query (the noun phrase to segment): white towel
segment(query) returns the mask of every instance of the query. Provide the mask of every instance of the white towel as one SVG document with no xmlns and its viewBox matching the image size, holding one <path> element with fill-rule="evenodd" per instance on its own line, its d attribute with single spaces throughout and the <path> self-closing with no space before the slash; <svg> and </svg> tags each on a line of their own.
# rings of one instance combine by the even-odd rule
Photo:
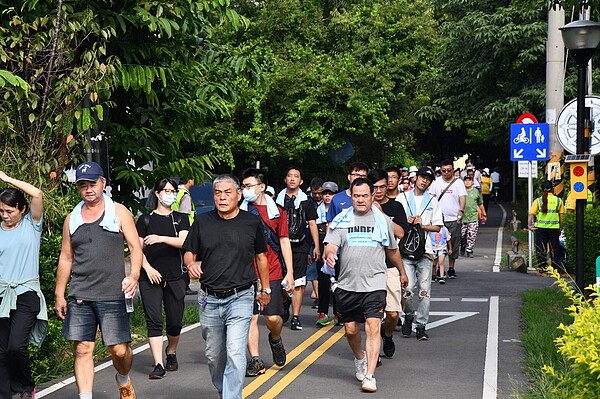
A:
<svg viewBox="0 0 600 399">
<path fill-rule="evenodd" d="M 294 207 L 297 208 L 299 207 L 301 202 L 306 201 L 308 198 L 306 194 L 301 190 L 299 190 L 297 195 L 294 201 Z M 283 207 L 285 207 L 284 202 L 285 204 L 285 198 L 287 190 L 288 189 L 284 189 L 280 191 L 277 197 L 276 202 L 278 204 Z"/>
<path fill-rule="evenodd" d="M 104 229 L 113 232 L 119 232 L 120 229 L 116 213 L 115 205 L 111 198 L 104 194 L 103 195 L 104 201 L 105 203 L 104 216 L 99 225 Z M 72 235 L 84 222 L 81 213 L 81 209 L 85 201 L 80 201 L 71 213 L 69 224 L 69 231 Z"/>
<path fill-rule="evenodd" d="M 375 222 L 372 239 L 380 243 L 384 246 L 389 246 L 389 236 L 387 224 L 388 219 L 378 208 L 373 206 L 371 209 L 374 216 Z M 353 207 L 351 206 L 337 215 L 331 223 L 329 228 L 333 230 L 337 228 L 347 228 L 355 226 L 355 216 Z"/>
<path fill-rule="evenodd" d="M 269 196 L 268 195 L 264 195 L 265 201 L 266 199 L 267 214 L 269 219 L 272 219 L 277 218 L 280 216 L 279 209 L 277 205 L 273 199 Z M 247 211 L 249 202 L 248 201 L 244 199 L 244 200 L 240 206 L 240 209 Z"/>
</svg>

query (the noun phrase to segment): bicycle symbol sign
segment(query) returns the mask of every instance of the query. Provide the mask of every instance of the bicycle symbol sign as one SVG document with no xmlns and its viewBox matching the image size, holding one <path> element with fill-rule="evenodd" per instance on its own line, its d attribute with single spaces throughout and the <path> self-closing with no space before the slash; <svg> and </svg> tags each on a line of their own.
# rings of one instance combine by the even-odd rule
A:
<svg viewBox="0 0 600 399">
<path fill-rule="evenodd" d="M 511 161 L 522 161 L 545 160 L 549 160 L 549 125 L 544 123 L 537 124 L 511 124 L 510 133 L 510 141 Z"/>
</svg>

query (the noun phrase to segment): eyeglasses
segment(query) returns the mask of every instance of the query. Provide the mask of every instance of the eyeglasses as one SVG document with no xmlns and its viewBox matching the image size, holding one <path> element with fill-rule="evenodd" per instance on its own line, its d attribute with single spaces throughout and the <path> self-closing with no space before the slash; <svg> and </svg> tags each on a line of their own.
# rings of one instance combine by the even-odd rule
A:
<svg viewBox="0 0 600 399">
<path fill-rule="evenodd" d="M 255 184 L 242 184 L 241 187 L 244 188 L 248 189 L 259 185 L 263 183 L 257 183 Z"/>
<path fill-rule="evenodd" d="M 167 194 L 173 194 L 177 193 L 177 190 L 168 189 L 164 189 L 160 191 L 163 192 Z"/>
<path fill-rule="evenodd" d="M 366 178 L 367 176 L 368 175 L 356 173 L 350 173 L 350 176 L 357 178 Z"/>
<path fill-rule="evenodd" d="M 442 173 L 449 173 L 453 172 L 453 169 L 440 169 Z"/>
<path fill-rule="evenodd" d="M 374 185 L 374 190 L 377 191 L 385 191 L 383 190 L 387 189 L 387 185 Z"/>
</svg>

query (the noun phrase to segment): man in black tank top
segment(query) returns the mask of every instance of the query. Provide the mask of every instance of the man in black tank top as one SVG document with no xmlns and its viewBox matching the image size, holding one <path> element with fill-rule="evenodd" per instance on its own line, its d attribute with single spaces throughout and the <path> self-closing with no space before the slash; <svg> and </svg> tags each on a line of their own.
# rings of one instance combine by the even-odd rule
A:
<svg viewBox="0 0 600 399">
<path fill-rule="evenodd" d="M 103 193 L 106 183 L 102 168 L 94 162 L 85 162 L 76 167 L 76 184 L 83 201 L 67 216 L 63 228 L 63 237 L 57 272 L 55 309 L 58 317 L 64 320 L 62 337 L 75 342 L 76 366 L 74 372 L 81 399 L 92 399 L 93 375 L 93 358 L 96 330 L 100 327 L 104 344 L 108 347 L 117 373 L 116 379 L 121 399 L 135 399 L 136 395 L 129 376 L 133 358 L 130 346 L 130 316 L 125 305 L 125 295 L 135 297 L 142 261 L 142 249 L 132 215 L 123 205 L 114 202 Z M 125 276 L 124 239 L 129 247 L 131 268 L 129 276 Z M 70 278 L 71 282 L 67 300 L 64 293 Z"/>
</svg>

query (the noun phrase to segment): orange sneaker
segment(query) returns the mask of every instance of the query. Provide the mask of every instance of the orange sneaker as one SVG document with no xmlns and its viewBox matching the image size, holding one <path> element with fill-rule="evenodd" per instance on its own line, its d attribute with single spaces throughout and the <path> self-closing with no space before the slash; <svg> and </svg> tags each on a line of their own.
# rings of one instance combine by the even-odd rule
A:
<svg viewBox="0 0 600 399">
<path fill-rule="evenodd" d="M 115 377 L 117 381 L 117 385 L 119 390 L 120 395 L 120 399 L 137 399 L 136 394 L 130 378 L 129 379 L 127 384 L 123 386 L 120 386 L 118 382 L 118 376 L 116 375 Z"/>
</svg>

